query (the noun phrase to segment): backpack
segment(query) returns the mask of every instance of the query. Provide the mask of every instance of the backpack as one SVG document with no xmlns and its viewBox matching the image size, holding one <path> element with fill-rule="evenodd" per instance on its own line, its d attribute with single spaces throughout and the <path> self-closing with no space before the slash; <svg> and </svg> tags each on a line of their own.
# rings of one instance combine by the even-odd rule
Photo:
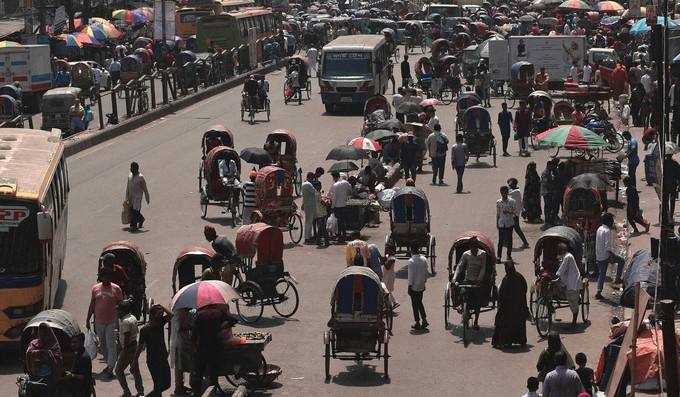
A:
<svg viewBox="0 0 680 397">
<path fill-rule="evenodd" d="M 443 134 L 439 134 L 436 138 L 436 143 L 437 153 L 446 153 L 448 150 L 448 145 L 449 141 L 448 140 Z"/>
</svg>

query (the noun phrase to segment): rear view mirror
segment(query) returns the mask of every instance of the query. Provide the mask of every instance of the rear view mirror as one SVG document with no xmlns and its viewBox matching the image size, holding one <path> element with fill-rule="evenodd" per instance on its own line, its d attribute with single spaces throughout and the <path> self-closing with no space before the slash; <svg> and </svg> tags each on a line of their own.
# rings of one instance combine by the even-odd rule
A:
<svg viewBox="0 0 680 397">
<path fill-rule="evenodd" d="M 46 242 L 52 240 L 53 236 L 53 223 L 51 214 L 47 212 L 38 212 L 37 217 L 38 237 L 41 242 Z"/>
</svg>

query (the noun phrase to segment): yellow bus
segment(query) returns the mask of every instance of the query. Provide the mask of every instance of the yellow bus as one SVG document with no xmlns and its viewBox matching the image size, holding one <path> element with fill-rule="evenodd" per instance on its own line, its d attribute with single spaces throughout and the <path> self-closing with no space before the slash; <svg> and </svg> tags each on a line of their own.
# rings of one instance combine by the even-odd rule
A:
<svg viewBox="0 0 680 397">
<path fill-rule="evenodd" d="M 193 8 L 180 8 L 175 13 L 175 27 L 176 35 L 185 40 L 196 34 L 196 23 L 199 18 L 210 15 L 213 15 L 213 11 L 209 9 Z"/>
<path fill-rule="evenodd" d="M 64 263 L 66 246 L 69 182 L 64 147 L 59 130 L 48 131 L 24 129 L 0 129 L 0 212 L 0 347 L 16 347 L 24 327 L 32 317 L 41 311 L 53 307 Z"/>
</svg>

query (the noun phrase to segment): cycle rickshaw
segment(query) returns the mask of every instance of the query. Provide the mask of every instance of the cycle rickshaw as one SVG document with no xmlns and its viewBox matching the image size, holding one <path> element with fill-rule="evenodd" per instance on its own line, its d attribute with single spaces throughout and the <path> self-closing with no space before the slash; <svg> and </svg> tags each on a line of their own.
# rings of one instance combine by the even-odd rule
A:
<svg viewBox="0 0 680 397">
<path fill-rule="evenodd" d="M 264 305 L 272 305 L 278 315 L 287 318 L 295 314 L 299 306 L 299 296 L 296 286 L 297 280 L 284 270 L 283 253 L 283 234 L 279 228 L 263 223 L 256 223 L 243 226 L 238 230 L 236 237 L 236 248 L 241 261 L 238 271 L 245 275 L 245 281 L 236 287 L 241 297 L 236 303 L 237 313 L 245 323 L 254 323 L 262 317 Z"/>
<path fill-rule="evenodd" d="M 532 128 L 530 136 L 531 145 L 534 150 L 538 149 L 540 144 L 536 137 L 536 136 L 550 128 L 551 124 L 551 115 L 553 104 L 552 98 L 550 94 L 541 90 L 537 90 L 530 93 L 527 98 L 529 107 L 528 108 L 532 115 Z M 542 118 L 538 113 L 538 109 L 542 107 L 544 114 Z M 542 104 L 538 105 L 539 101 Z"/>
<path fill-rule="evenodd" d="M 477 106 L 482 104 L 482 100 L 476 93 L 468 91 L 460 94 L 456 103 L 456 111 L 455 132 L 457 133 L 463 128 L 464 124 L 465 113 L 469 107 Z"/>
<path fill-rule="evenodd" d="M 94 91 L 94 77 L 92 68 L 86 62 L 79 62 L 71 66 L 71 86 L 80 88 L 81 92 L 80 99 L 83 104 L 88 97 L 93 104 L 96 100 L 96 94 Z"/>
<path fill-rule="evenodd" d="M 16 99 L 9 95 L 2 94 L 4 95 L 0 95 L 0 125 L 4 128 L 23 128 L 23 122 L 21 119 L 17 122 L 13 121 L 22 114 L 21 109 L 21 103 Z"/>
<path fill-rule="evenodd" d="M 138 114 L 142 114 L 148 112 L 149 108 L 149 98 L 147 92 L 147 88 L 144 82 L 139 81 L 143 74 L 142 63 L 139 57 L 135 55 L 128 55 L 121 60 L 121 83 L 125 85 L 126 89 L 129 93 L 129 97 L 132 103 L 130 107 L 136 110 Z M 118 90 L 118 96 L 122 98 L 122 91 Z"/>
<path fill-rule="evenodd" d="M 142 76 L 142 64 L 140 58 L 135 55 L 128 55 L 121 60 L 121 83 L 126 84 L 131 81 L 138 79 Z"/>
<path fill-rule="evenodd" d="M 407 254 L 406 260 L 410 257 L 410 245 L 413 240 L 417 240 L 421 247 L 425 248 L 424 255 L 429 259 L 430 265 L 431 273 L 435 275 L 435 265 L 436 257 L 435 253 L 436 245 L 436 240 L 433 234 L 431 234 L 431 219 L 428 201 L 424 191 L 416 187 L 407 186 L 396 190 L 391 202 L 390 209 L 390 233 L 386 236 L 385 243 L 395 247 L 396 254 Z"/>
<path fill-rule="evenodd" d="M 534 66 L 531 62 L 521 61 L 512 65 L 510 69 L 510 79 L 507 90 L 505 92 L 505 100 L 509 107 L 513 108 L 518 99 L 522 100 L 527 98 L 534 90 L 533 86 L 534 76 Z"/>
<path fill-rule="evenodd" d="M 566 125 L 572 125 L 572 114 L 575 109 L 571 103 L 567 101 L 561 100 L 556 103 L 553 107 L 553 118 L 554 122 L 557 126 Z"/>
<path fill-rule="evenodd" d="M 195 62 L 197 59 L 196 55 L 193 51 L 185 50 L 179 53 L 176 58 L 175 63 L 176 66 L 178 79 L 180 83 L 180 88 L 184 95 L 187 95 L 190 87 L 194 87 L 198 85 L 198 79 Z M 140 61 L 140 70 L 141 68 L 141 59 Z"/>
<path fill-rule="evenodd" d="M 266 112 L 267 116 L 267 121 L 270 121 L 270 115 L 271 111 L 270 104 L 270 100 L 267 94 L 269 91 L 269 84 L 264 75 L 259 75 L 253 75 L 260 85 L 258 95 L 252 98 L 249 98 L 246 92 L 242 92 L 241 107 L 241 120 L 245 121 L 246 110 L 250 120 L 250 124 L 254 124 L 255 113 Z"/>
<path fill-rule="evenodd" d="M 416 47 L 420 47 L 421 53 L 425 54 L 427 46 L 422 26 L 414 22 L 411 22 L 406 25 L 405 32 L 405 40 L 406 54 L 408 54 L 410 50 L 415 50 Z"/>
<path fill-rule="evenodd" d="M 128 276 L 128 281 L 123 292 L 127 299 L 131 300 L 132 308 L 131 313 L 142 323 L 146 323 L 150 308 L 153 304 L 153 300 L 147 299 L 146 292 L 146 284 L 145 277 L 147 264 L 142 251 L 136 244 L 126 241 L 117 241 L 106 245 L 99 256 L 103 258 L 106 254 L 111 253 L 115 256 L 115 264 L 120 265 Z"/>
<path fill-rule="evenodd" d="M 432 81 L 434 70 L 434 66 L 430 58 L 426 57 L 421 57 L 415 65 L 415 74 L 417 81 L 417 86 L 425 92 L 429 91 L 432 85 Z"/>
<path fill-rule="evenodd" d="M 211 249 L 200 247 L 190 247 L 181 251 L 176 258 L 173 268 L 172 285 L 173 295 L 179 290 L 197 281 L 201 280 L 203 271 L 212 266 L 212 258 L 216 253 Z"/>
<path fill-rule="evenodd" d="M 293 99 L 292 87 L 290 87 L 289 80 L 290 75 L 294 67 L 298 67 L 298 80 L 300 88 L 300 97 L 304 91 L 308 99 L 311 99 L 312 84 L 308 72 L 309 68 L 307 60 L 305 57 L 298 55 L 294 55 L 288 59 L 286 66 L 286 74 L 284 82 L 284 103 L 286 104 Z"/>
<path fill-rule="evenodd" d="M 291 176 L 296 195 L 300 195 L 303 181 L 302 172 L 302 168 L 297 166 L 298 163 L 296 155 L 297 151 L 297 144 L 295 136 L 290 131 L 283 129 L 277 129 L 270 133 L 266 138 L 266 142 L 275 142 L 278 146 L 278 153 L 274 161 L 278 163 L 279 166 L 287 171 Z"/>
<path fill-rule="evenodd" d="M 208 205 L 215 205 L 223 208 L 225 212 L 231 212 L 231 221 L 232 227 L 236 227 L 237 215 L 242 214 L 242 186 L 239 180 L 241 172 L 241 164 L 239 153 L 230 147 L 222 146 L 217 146 L 208 152 L 201 164 L 198 177 L 199 182 L 201 219 L 206 219 Z"/>
<path fill-rule="evenodd" d="M 201 143 L 201 147 L 203 156 L 202 159 L 213 149 L 218 146 L 225 146 L 234 149 L 234 140 L 233 133 L 226 127 L 222 125 L 212 125 L 204 134 Z"/>
<path fill-rule="evenodd" d="M 389 298 L 389 293 L 376 274 L 370 268 L 355 266 L 349 266 L 341 272 L 333 288 L 331 299 L 331 317 L 328 323 L 328 330 L 324 331 L 323 340 L 325 347 L 325 375 L 327 380 L 331 379 L 330 368 L 330 358 L 342 360 L 359 361 L 378 359 L 383 359 L 384 367 L 384 378 L 389 379 L 388 364 L 390 356 L 388 350 L 390 338 L 389 330 L 393 320 L 393 314 Z"/>
<path fill-rule="evenodd" d="M 153 72 L 153 53 L 148 50 L 144 48 L 138 48 L 134 51 L 133 55 L 137 56 L 140 60 L 142 65 L 142 73 L 145 75 L 151 75 Z"/>
<path fill-rule="evenodd" d="M 455 96 L 456 96 L 460 93 L 461 85 L 460 76 L 452 77 L 450 73 L 451 68 L 454 63 L 457 63 L 457 57 L 453 55 L 443 55 L 435 64 L 435 69 L 434 76 L 442 79 L 442 86 L 439 93 L 433 93 L 433 95 L 441 100 L 444 105 L 448 105 L 452 103 Z"/>
<path fill-rule="evenodd" d="M 448 53 L 451 47 L 451 45 L 449 41 L 443 38 L 441 38 L 433 41 L 431 45 L 431 49 L 432 57 L 436 59 L 440 58 Z"/>
<path fill-rule="evenodd" d="M 302 240 L 303 229 L 302 220 L 293 198 L 293 185 L 292 178 L 289 172 L 282 168 L 277 166 L 265 166 L 258 171 L 255 182 L 256 200 L 256 209 L 253 213 L 251 221 L 254 223 L 263 222 L 279 228 L 283 231 L 288 231 L 292 241 L 295 245 Z"/>
<path fill-rule="evenodd" d="M 535 245 L 534 254 L 534 268 L 536 278 L 530 286 L 530 298 L 529 307 L 538 332 L 541 337 L 546 337 L 551 328 L 556 309 L 570 307 L 562 292 L 561 288 L 554 279 L 555 274 L 559 268 L 560 260 L 557 255 L 557 244 L 565 243 L 568 251 L 572 254 L 581 273 L 582 286 L 579 296 L 579 304 L 581 312 L 581 317 L 584 323 L 588 321 L 589 315 L 589 295 L 588 278 L 584 275 L 582 259 L 583 251 L 581 238 L 576 230 L 565 226 L 555 226 L 542 233 Z"/>
<path fill-rule="evenodd" d="M 596 266 L 595 249 L 596 232 L 601 223 L 601 217 L 607 206 L 607 185 L 597 174 L 591 173 L 584 173 L 571 178 L 568 183 L 563 198 L 563 208 L 564 224 L 576 230 L 582 239 L 585 253 L 585 258 L 584 269 L 587 273 L 590 265 Z"/>
<path fill-rule="evenodd" d="M 463 125 L 462 130 L 469 150 L 470 156 L 476 156 L 478 162 L 481 156 L 489 155 L 493 157 L 493 166 L 496 167 L 496 141 L 492 131 L 492 127 L 491 118 L 488 110 L 482 106 L 476 105 L 465 110 Z"/>
<path fill-rule="evenodd" d="M 444 318 L 445 328 L 449 329 L 450 325 L 451 311 L 455 310 L 462 314 L 462 330 L 463 342 L 467 347 L 470 320 L 475 311 L 469 307 L 469 289 L 476 288 L 476 292 L 480 313 L 496 310 L 498 293 L 496 283 L 496 262 L 495 247 L 490 238 L 481 232 L 469 231 L 461 234 L 455 239 L 448 256 L 448 264 L 449 280 L 446 286 L 444 304 Z M 484 277 L 480 286 L 460 285 L 456 287 L 455 282 L 462 283 L 464 276 L 462 271 L 458 279 L 454 280 L 455 271 L 462 256 L 469 248 L 469 239 L 474 236 L 478 241 L 479 249 L 486 253 L 486 267 Z"/>
<path fill-rule="evenodd" d="M 377 125 L 382 121 L 376 120 L 371 116 L 379 109 L 383 110 L 385 120 L 392 119 L 391 106 L 387 98 L 377 93 L 376 95 L 369 97 L 364 104 L 364 123 L 362 136 L 374 130 L 378 129 Z"/>
</svg>

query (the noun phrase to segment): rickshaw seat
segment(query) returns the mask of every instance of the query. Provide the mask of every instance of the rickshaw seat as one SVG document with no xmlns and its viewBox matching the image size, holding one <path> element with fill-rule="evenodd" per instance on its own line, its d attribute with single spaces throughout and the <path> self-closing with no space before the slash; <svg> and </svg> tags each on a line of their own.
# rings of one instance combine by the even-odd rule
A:
<svg viewBox="0 0 680 397">
<path fill-rule="evenodd" d="M 190 257 L 186 259 L 178 266 L 177 273 L 179 285 L 178 288 L 180 289 L 187 285 L 191 284 L 201 278 L 202 272 L 206 269 L 210 267 L 210 262 L 201 257 Z M 200 273 L 196 276 L 196 267 L 201 265 L 200 269 Z"/>
<path fill-rule="evenodd" d="M 277 278 L 283 277 L 284 271 L 284 265 L 283 261 L 278 261 L 274 262 L 266 262 L 268 263 L 256 262 L 255 266 L 246 272 L 246 279 L 256 281 L 263 278 Z"/>
<path fill-rule="evenodd" d="M 378 302 L 380 286 L 368 278 L 361 275 L 354 275 L 351 277 L 346 277 L 338 282 L 336 294 L 336 314 L 339 315 L 338 320 L 347 321 L 351 321 L 375 319 L 379 312 Z"/>
<path fill-rule="evenodd" d="M 560 263 L 560 261 L 556 259 L 547 259 L 549 260 L 544 260 L 541 262 L 541 266 L 544 271 L 549 273 L 554 275 L 557 271 L 559 267 Z"/>
</svg>

